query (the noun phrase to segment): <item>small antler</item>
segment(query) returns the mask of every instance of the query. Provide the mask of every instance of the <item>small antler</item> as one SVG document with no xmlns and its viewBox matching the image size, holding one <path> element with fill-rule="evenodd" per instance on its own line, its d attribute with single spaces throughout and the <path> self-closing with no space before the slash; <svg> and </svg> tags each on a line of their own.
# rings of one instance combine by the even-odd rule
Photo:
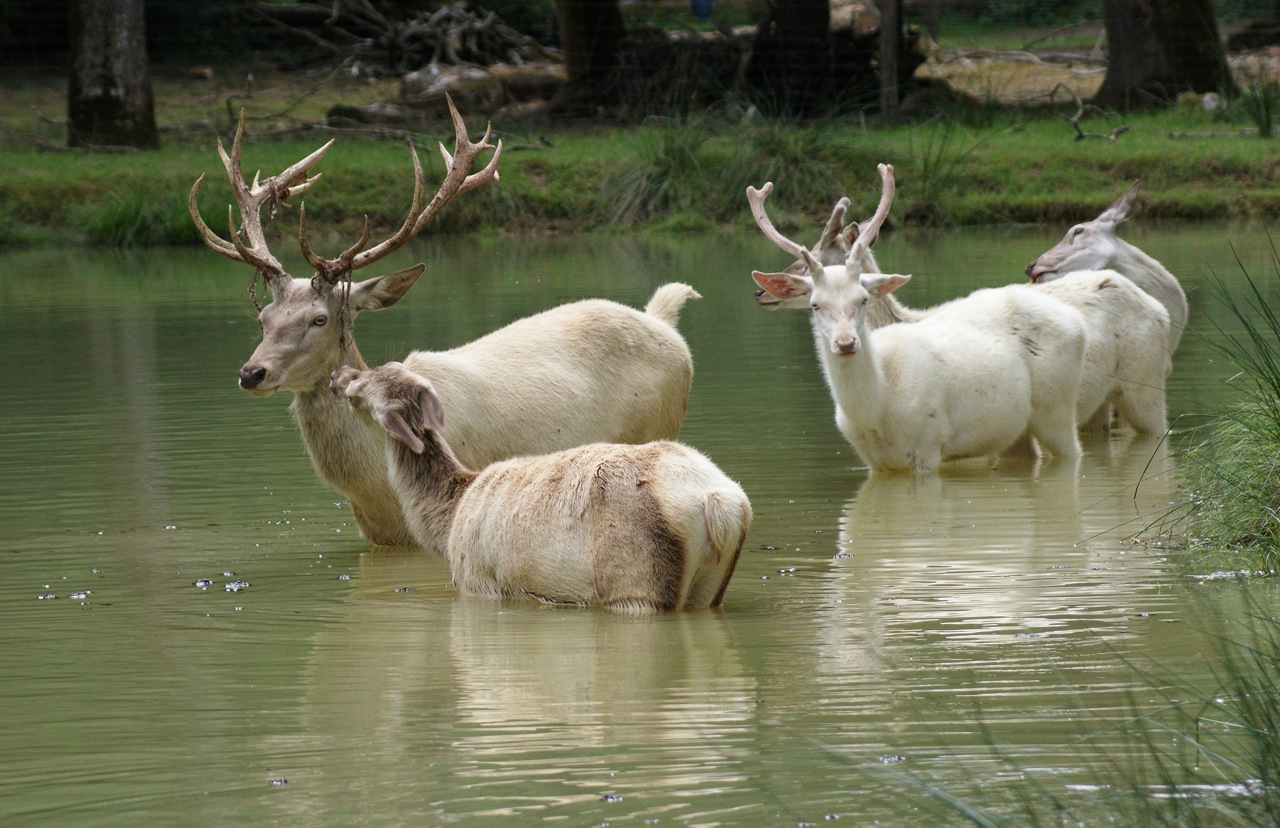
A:
<svg viewBox="0 0 1280 828">
<path fill-rule="evenodd" d="M 880 227 L 888 216 L 895 192 L 895 185 L 892 166 L 881 163 L 878 168 L 882 181 L 882 192 L 880 201 L 872 218 L 861 227 L 858 237 L 853 243 L 846 258 L 846 267 L 856 267 L 878 234 Z"/>
<path fill-rule="evenodd" d="M 264 205 L 307 190 L 320 176 L 307 177 L 307 173 L 321 159 L 332 144 L 332 140 L 277 175 L 260 182 L 256 172 L 252 184 L 246 184 L 241 164 L 245 117 L 242 109 L 229 156 L 218 139 L 218 152 L 228 176 L 236 203 L 240 210 L 242 231 L 236 230 L 233 216 L 229 219 L 231 243 L 217 236 L 202 219 L 197 206 L 197 195 L 204 176 L 199 177 L 190 191 L 188 202 L 189 211 L 202 239 L 214 251 L 233 260 L 252 265 L 270 279 L 285 274 L 284 268 L 269 250 L 261 222 L 261 210 Z"/>
<path fill-rule="evenodd" d="M 803 246 L 798 244 L 782 235 L 773 224 L 765 211 L 764 202 L 771 193 L 773 188 L 773 182 L 766 182 L 760 190 L 748 185 L 746 193 L 753 217 L 765 236 L 786 252 L 797 258 L 802 258 Z"/>
<path fill-rule="evenodd" d="M 841 236 L 845 229 L 843 220 L 852 201 L 847 197 L 841 197 L 834 206 L 831 214 L 813 251 L 816 258 L 822 259 L 821 253 L 833 246 L 838 247 Z"/>
</svg>

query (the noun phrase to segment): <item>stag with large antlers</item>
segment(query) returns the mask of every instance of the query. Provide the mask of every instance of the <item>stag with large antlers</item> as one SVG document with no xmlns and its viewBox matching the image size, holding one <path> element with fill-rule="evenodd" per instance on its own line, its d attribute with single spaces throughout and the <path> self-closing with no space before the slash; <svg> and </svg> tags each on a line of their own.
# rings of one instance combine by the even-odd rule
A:
<svg viewBox="0 0 1280 828">
<path fill-rule="evenodd" d="M 454 154 L 440 146 L 447 173 L 436 194 L 423 206 L 425 178 L 415 150 L 411 149 L 415 182 L 411 208 L 401 227 L 386 240 L 370 248 L 368 220 L 358 241 L 331 260 L 315 254 L 308 240 L 304 207 L 300 208 L 299 238 L 304 256 L 315 272 L 309 279 L 290 276 L 268 248 L 260 212 L 277 200 L 306 191 L 319 176 L 307 177 L 332 142 L 274 176 L 247 184 L 242 171 L 243 119 L 228 154 L 218 146 L 241 216 L 238 230 L 232 212 L 229 241 L 211 231 L 197 210 L 198 179 L 189 198 L 190 212 L 206 244 L 221 255 L 252 266 L 265 280 L 273 299 L 259 314 L 263 340 L 239 373 L 239 386 L 257 397 L 284 390 L 296 395 L 291 408 L 315 468 L 328 483 L 347 496 L 362 533 L 375 544 L 414 544 L 389 477 L 383 449 L 385 434 L 327 391 L 331 373 L 344 364 L 366 368 L 352 336 L 354 317 L 363 311 L 379 310 L 397 303 L 425 271 L 423 265 L 353 283 L 351 272 L 380 260 L 412 239 L 455 197 L 497 179 L 502 142 L 490 146 L 488 129 L 479 143 L 469 140 L 462 118 L 449 101 L 456 136 Z M 643 312 L 605 300 L 587 300 L 565 305 L 519 321 L 468 344 L 443 352 L 415 351 L 402 360 L 412 370 L 430 379 L 453 414 L 443 434 L 464 464 L 476 468 L 516 455 L 541 454 L 591 442 L 640 442 L 677 436 L 684 415 L 693 372 L 688 346 L 673 326 L 685 301 L 698 295 L 685 284 L 661 286 Z M 479 156 L 491 148 L 494 155 L 479 172 L 469 172 Z"/>
</svg>

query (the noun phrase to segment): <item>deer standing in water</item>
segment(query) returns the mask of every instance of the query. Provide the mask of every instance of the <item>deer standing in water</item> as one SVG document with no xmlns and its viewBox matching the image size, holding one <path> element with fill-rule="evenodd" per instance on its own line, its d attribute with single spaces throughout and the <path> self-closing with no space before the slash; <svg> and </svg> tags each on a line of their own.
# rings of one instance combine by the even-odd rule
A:
<svg viewBox="0 0 1280 828">
<path fill-rule="evenodd" d="M 449 102 L 456 137 L 454 154 L 440 146 L 447 173 L 436 194 L 423 206 L 425 175 L 413 147 L 414 191 L 410 211 L 400 228 L 386 240 L 370 248 L 368 220 L 358 241 L 331 260 L 317 255 L 309 245 L 304 206 L 300 209 L 299 242 L 314 276 L 293 278 L 269 250 L 261 219 L 262 207 L 307 190 L 318 177 L 306 176 L 333 142 L 266 180 L 246 184 L 241 166 L 243 119 L 228 154 L 218 145 L 240 213 L 241 229 L 237 230 L 230 206 L 230 241 L 217 236 L 201 218 L 197 206 L 198 178 L 189 195 L 189 211 L 206 245 L 223 256 L 249 265 L 264 277 L 273 299 L 259 314 L 263 340 L 239 372 L 239 387 L 258 397 L 284 390 L 295 394 L 291 409 L 314 466 L 323 479 L 346 496 L 364 537 L 379 545 L 413 544 L 398 498 L 388 479 L 384 451 L 385 433 L 328 392 L 330 374 L 342 365 L 366 367 L 353 339 L 352 324 L 358 313 L 390 307 L 402 298 L 426 269 L 423 265 L 353 283 L 351 272 L 378 261 L 410 241 L 455 197 L 495 180 L 503 143 L 489 144 L 489 130 L 479 142 L 471 142 L 460 114 Z M 463 462 L 477 468 L 510 456 L 545 453 L 593 441 L 636 442 L 675 437 L 682 423 L 692 378 L 691 353 L 674 325 L 684 301 L 698 295 L 685 284 L 660 286 L 644 312 L 605 300 L 584 300 L 527 317 L 471 343 L 443 352 L 415 351 L 403 360 L 414 371 L 431 379 L 449 409 L 458 413 L 443 434 Z M 469 172 L 478 157 L 491 148 L 494 155 L 479 172 Z"/>
</svg>

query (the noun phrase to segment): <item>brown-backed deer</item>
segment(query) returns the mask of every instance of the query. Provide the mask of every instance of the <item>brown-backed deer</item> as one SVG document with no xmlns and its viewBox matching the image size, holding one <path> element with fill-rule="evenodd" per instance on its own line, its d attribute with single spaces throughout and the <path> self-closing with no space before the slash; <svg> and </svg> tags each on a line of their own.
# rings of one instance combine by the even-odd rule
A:
<svg viewBox="0 0 1280 828">
<path fill-rule="evenodd" d="M 532 598 L 552 603 L 591 604 L 627 611 L 672 610 L 720 605 L 746 538 L 753 511 L 744 492 L 709 459 L 688 446 L 664 440 L 638 445 L 596 443 L 542 455 L 517 457 L 473 471 L 460 463 L 441 433 L 448 408 L 429 380 L 395 361 L 372 369 L 340 368 L 330 380 L 336 399 L 345 399 L 388 432 L 385 463 L 418 545 L 443 549 L 458 590 L 471 595 Z"/>
<path fill-rule="evenodd" d="M 241 230 L 231 218 L 230 241 L 218 237 L 201 219 L 196 202 L 199 179 L 192 189 L 188 206 L 204 241 L 213 250 L 262 273 L 273 299 L 259 314 L 263 340 L 239 373 L 239 386 L 258 397 L 285 390 L 296 395 L 291 408 L 315 468 L 328 483 L 347 497 L 363 534 L 377 545 L 413 544 L 398 499 L 389 482 L 383 451 L 385 434 L 328 392 L 329 375 L 342 364 L 365 366 L 351 334 L 355 315 L 388 307 L 402 298 L 424 271 L 423 265 L 353 283 L 350 273 L 379 260 L 414 238 L 454 197 L 495 180 L 502 144 L 470 141 L 461 117 L 450 102 L 456 141 L 453 155 L 440 147 L 448 171 L 436 194 L 423 206 L 425 176 L 413 149 L 414 191 L 411 208 L 402 226 L 388 239 L 368 249 L 368 222 L 358 242 L 331 260 L 315 255 L 308 241 L 304 209 L 300 209 L 300 244 L 315 274 L 308 278 L 291 277 L 269 250 L 261 219 L 262 208 L 285 196 L 305 191 L 316 179 L 306 177 L 330 143 L 268 180 L 246 184 L 241 167 L 242 122 L 229 155 L 218 145 L 240 212 Z M 571 303 L 517 322 L 466 345 L 445 352 L 417 351 L 404 358 L 412 369 L 432 378 L 445 402 L 458 413 L 446 435 L 463 462 L 478 467 L 508 456 L 543 453 L 595 441 L 638 442 L 676 436 L 683 419 L 693 372 L 689 349 L 673 325 L 685 300 L 698 295 L 685 284 L 660 287 L 644 312 L 600 299 Z M 470 172 L 478 155 L 494 148 L 493 158 L 477 173 Z"/>
</svg>

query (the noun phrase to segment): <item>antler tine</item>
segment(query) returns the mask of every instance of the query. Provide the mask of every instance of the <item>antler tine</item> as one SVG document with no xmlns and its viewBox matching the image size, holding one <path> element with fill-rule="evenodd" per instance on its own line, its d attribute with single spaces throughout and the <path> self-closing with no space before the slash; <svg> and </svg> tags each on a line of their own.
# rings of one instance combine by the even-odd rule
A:
<svg viewBox="0 0 1280 828">
<path fill-rule="evenodd" d="M 228 177 L 236 204 L 240 210 L 242 230 L 237 231 L 232 220 L 231 242 L 218 237 L 200 218 L 196 203 L 198 188 L 204 177 L 199 178 L 193 187 L 188 200 L 189 210 L 204 242 L 216 252 L 229 258 L 252 265 L 270 278 L 285 274 L 284 268 L 270 252 L 262 226 L 261 208 L 269 202 L 285 199 L 292 193 L 305 192 L 320 175 L 308 178 L 308 173 L 333 144 L 332 140 L 275 176 L 260 181 L 260 173 L 256 173 L 251 184 L 246 184 L 241 161 L 246 115 L 242 109 L 229 154 L 219 138 L 217 150 Z"/>
<path fill-rule="evenodd" d="M 352 259 L 364 248 L 370 236 L 370 224 L 368 216 L 364 217 L 362 233 L 356 242 L 332 260 L 326 259 L 316 254 L 310 246 L 305 219 L 305 202 L 300 205 L 299 216 L 299 242 L 304 258 L 316 271 L 323 281 L 329 284 L 336 284 L 343 274 L 349 272 Z"/>
<path fill-rule="evenodd" d="M 455 151 L 452 155 L 441 146 L 441 151 L 446 163 L 446 176 L 435 194 L 420 212 L 421 194 L 418 188 L 423 175 L 416 151 L 411 147 L 415 171 L 415 195 L 412 209 L 404 224 L 392 237 L 356 255 L 350 263 L 351 269 L 357 269 L 380 259 L 397 249 L 415 236 L 457 195 L 498 178 L 496 168 L 501 152 L 501 140 L 495 148 L 487 142 L 491 133 L 488 128 L 479 142 L 472 142 L 467 135 L 465 124 L 451 98 L 446 96 L 455 130 Z M 478 173 L 468 175 L 477 155 L 488 149 L 495 149 L 494 156 L 486 167 Z"/>
<path fill-rule="evenodd" d="M 496 167 L 501 151 L 501 139 L 496 149 L 487 142 L 492 132 L 490 124 L 479 142 L 472 142 L 468 136 L 464 122 L 451 97 L 446 94 L 446 99 L 455 131 L 455 151 L 451 155 L 441 143 L 440 150 L 446 164 L 446 178 L 415 223 L 414 234 L 421 231 L 448 202 L 461 193 L 498 178 Z M 468 173 L 476 157 L 486 149 L 495 149 L 494 157 L 484 169 L 473 175 Z"/>
<path fill-rule="evenodd" d="M 895 185 L 892 165 L 880 163 L 878 168 L 882 181 L 882 191 L 880 201 L 873 216 L 860 231 L 858 238 L 852 244 L 846 259 L 846 266 L 856 266 L 870 246 L 872 240 L 876 237 L 881 226 L 888 216 L 895 192 Z"/>
<path fill-rule="evenodd" d="M 802 258 L 803 246 L 786 238 L 775 227 L 765 212 L 764 203 L 773 190 L 773 182 L 766 182 L 760 190 L 748 185 L 746 192 L 752 214 L 758 226 L 766 237 L 786 252 L 798 258 Z"/>
<path fill-rule="evenodd" d="M 844 221 L 847 211 L 851 204 L 851 200 L 847 197 L 841 197 L 834 206 L 832 212 L 825 225 L 818 242 L 813 249 L 815 257 L 821 259 L 823 254 L 830 247 L 839 246 L 838 240 L 844 229 Z"/>
<path fill-rule="evenodd" d="M 229 234 L 232 240 L 236 254 L 235 259 L 244 263 L 250 264 L 269 278 L 285 273 L 280 265 L 269 253 L 265 256 L 260 255 L 259 251 L 247 247 L 243 242 L 235 226 L 234 210 L 232 205 L 228 205 L 228 214 Z"/>
<path fill-rule="evenodd" d="M 188 199 L 188 207 L 192 220 L 206 245 L 219 254 L 236 261 L 243 261 L 234 246 L 221 238 L 205 223 L 198 209 L 198 190 L 205 176 L 201 174 L 191 188 Z"/>
</svg>

